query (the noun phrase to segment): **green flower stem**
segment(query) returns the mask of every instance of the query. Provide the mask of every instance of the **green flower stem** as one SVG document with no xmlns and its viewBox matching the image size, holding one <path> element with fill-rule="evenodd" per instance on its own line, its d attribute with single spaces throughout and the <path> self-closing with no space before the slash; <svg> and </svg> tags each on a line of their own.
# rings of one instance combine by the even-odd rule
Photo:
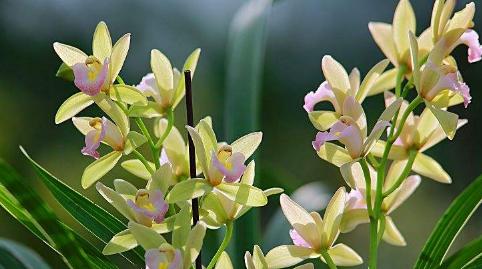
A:
<svg viewBox="0 0 482 269">
<path fill-rule="evenodd" d="M 377 265 L 377 261 L 378 243 L 377 229 L 378 223 L 377 219 L 370 217 L 370 236 L 369 257 L 369 269 L 376 269 Z"/>
<path fill-rule="evenodd" d="M 167 138 L 171 131 L 174 123 L 174 114 L 172 108 L 169 108 L 167 111 L 167 116 L 168 124 L 166 129 L 162 135 L 159 139 L 155 146 L 159 150 L 162 146 L 166 138 Z"/>
<path fill-rule="evenodd" d="M 379 164 L 378 160 L 372 155 L 374 154 L 369 153 L 367 156 L 369 163 L 376 169 L 378 168 Z"/>
<path fill-rule="evenodd" d="M 207 267 L 207 269 L 213 269 L 216 264 L 219 258 L 223 252 L 227 247 L 228 246 L 232 236 L 233 230 L 233 223 L 232 221 L 228 221 L 226 224 L 226 230 L 224 238 L 220 246 L 212 259 Z"/>
<path fill-rule="evenodd" d="M 366 161 L 363 157 L 360 161 L 360 164 L 362 168 L 363 173 L 365 178 L 366 188 L 366 193 L 367 207 L 368 213 L 370 217 L 373 217 L 372 199 L 371 196 L 371 179 L 369 169 Z"/>
<path fill-rule="evenodd" d="M 417 155 L 418 151 L 413 149 L 409 151 L 409 154 L 408 161 L 404 169 L 399 177 L 395 183 L 388 190 L 383 193 L 383 198 L 387 197 L 389 195 L 395 191 L 396 189 L 400 187 L 400 186 L 407 177 L 411 170 L 415 159 Z"/>
<path fill-rule="evenodd" d="M 160 162 L 159 158 L 160 154 L 160 150 L 158 149 L 154 143 L 150 134 L 142 119 L 140 118 L 135 118 L 135 121 L 142 133 L 147 139 L 151 150 L 153 161 L 157 170 L 158 169 L 160 168 Z"/>
<path fill-rule="evenodd" d="M 150 173 L 151 175 L 154 174 L 155 171 L 152 169 L 148 162 L 145 158 L 139 151 L 135 150 L 132 151 L 136 156 L 143 164 Z"/>
<path fill-rule="evenodd" d="M 406 65 L 400 65 L 398 69 L 396 80 L 396 84 L 395 93 L 398 98 L 401 94 L 401 88 L 402 82 L 404 78 L 405 72 L 406 74 L 407 69 Z"/>
<path fill-rule="evenodd" d="M 334 262 L 330 255 L 329 255 L 327 251 L 322 251 L 321 254 L 326 263 L 330 269 L 336 269 L 337 267 Z"/>
</svg>

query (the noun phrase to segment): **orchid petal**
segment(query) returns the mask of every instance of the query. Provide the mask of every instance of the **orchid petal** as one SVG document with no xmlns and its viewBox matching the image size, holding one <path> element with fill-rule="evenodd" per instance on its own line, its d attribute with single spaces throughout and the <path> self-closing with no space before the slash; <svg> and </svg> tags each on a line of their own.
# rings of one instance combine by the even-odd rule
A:
<svg viewBox="0 0 482 269">
<path fill-rule="evenodd" d="M 105 155 L 92 163 L 86 167 L 82 175 L 81 182 L 82 187 L 85 189 L 89 187 L 98 180 L 102 177 L 114 167 L 122 156 L 122 152 L 114 151 Z"/>
<path fill-rule="evenodd" d="M 414 12 L 412 6 L 408 0 L 401 0 L 397 6 L 394 16 L 393 21 L 393 36 L 394 42 L 398 52 L 399 60 L 401 60 L 406 56 L 408 56 L 409 46 L 410 48 L 410 43 L 408 35 L 409 32 L 416 32 L 416 20 Z"/>
<path fill-rule="evenodd" d="M 339 233 L 339 228 L 346 201 L 346 192 L 344 187 L 340 187 L 335 193 L 325 209 L 325 213 L 323 219 L 323 234 L 321 235 L 323 247 L 330 247 L 336 239 Z"/>
<path fill-rule="evenodd" d="M 360 103 L 362 103 L 367 95 L 371 92 L 371 88 L 375 85 L 380 77 L 383 73 L 383 72 L 389 64 L 389 60 L 385 59 L 376 64 L 376 65 L 372 67 L 363 80 L 357 93 L 356 94 L 356 100 Z"/>
<path fill-rule="evenodd" d="M 321 131 L 325 131 L 332 127 L 338 120 L 339 119 L 341 115 L 339 113 L 331 111 L 314 111 L 308 113 L 309 118 L 311 122 L 314 126 L 317 129 Z"/>
<path fill-rule="evenodd" d="M 338 244 L 327 250 L 328 251 L 328 255 L 332 258 L 335 265 L 340 266 L 354 266 L 359 265 L 363 263 L 363 260 L 354 250 L 347 246 L 343 244 Z"/>
<path fill-rule="evenodd" d="M 112 49 L 111 61 L 110 70 L 110 82 L 114 82 L 121 70 L 128 52 L 130 44 L 130 34 L 126 34 L 120 38 L 115 44 Z"/>
<path fill-rule="evenodd" d="M 107 78 L 108 80 L 109 64 L 109 59 L 107 58 L 102 64 L 98 63 L 93 63 L 94 66 L 90 66 L 85 63 L 77 63 L 71 67 L 75 76 L 74 83 L 83 93 L 90 96 L 94 96 L 98 94 L 102 89 L 106 83 Z"/>
<path fill-rule="evenodd" d="M 468 61 L 469 63 L 473 63 L 481 60 L 482 58 L 482 47 L 479 41 L 479 35 L 475 31 L 470 29 L 465 32 L 460 38 L 461 42 L 468 46 Z"/>
<path fill-rule="evenodd" d="M 91 97 L 81 92 L 78 92 L 70 97 L 62 103 L 57 112 L 55 116 L 55 123 L 58 124 L 70 119 L 76 115 L 81 111 L 87 107 L 94 103 Z"/>
<path fill-rule="evenodd" d="M 340 224 L 340 232 L 343 233 L 347 233 L 353 230 L 360 224 L 370 223 L 369 222 L 369 218 L 368 214 L 367 209 L 352 209 L 354 210 L 349 210 L 344 212 L 341 223 Z"/>
<path fill-rule="evenodd" d="M 393 65 L 398 66 L 398 54 L 396 46 L 393 39 L 393 29 L 392 25 L 385 23 L 373 22 L 368 23 L 368 27 L 373 38 L 378 46 L 382 51 L 387 58 L 391 61 Z"/>
<path fill-rule="evenodd" d="M 312 91 L 306 94 L 304 98 L 304 103 L 303 108 L 304 108 L 306 112 L 312 112 L 314 109 L 315 105 L 319 103 L 324 101 L 328 101 L 331 102 L 336 112 L 340 110 L 340 106 L 330 85 L 327 81 L 324 81 L 318 88 L 315 92 Z"/>
<path fill-rule="evenodd" d="M 322 159 L 327 161 L 339 167 L 344 164 L 349 162 L 353 160 L 352 159 L 347 150 L 339 146 L 332 143 L 323 143 L 325 144 L 321 145 L 317 151 L 318 156 Z"/>
<path fill-rule="evenodd" d="M 419 151 L 423 152 L 427 150 L 441 141 L 447 137 L 444 131 L 438 126 L 430 135 Z M 457 130 L 463 126 L 467 123 L 468 123 L 468 120 L 464 119 L 460 119 L 462 120 L 458 120 L 457 126 Z"/>
<path fill-rule="evenodd" d="M 406 242 L 404 238 L 398 229 L 395 225 L 391 217 L 387 216 L 385 217 L 386 219 L 385 230 L 382 237 L 384 241 L 392 245 L 397 246 L 405 246 Z"/>
<path fill-rule="evenodd" d="M 238 152 L 244 155 L 244 156 L 247 160 L 253 154 L 260 144 L 262 140 L 262 136 L 263 136 L 262 132 L 254 132 L 252 133 L 251 133 L 241 137 L 232 143 L 231 144 L 231 145 L 233 152 Z"/>
<path fill-rule="evenodd" d="M 121 163 L 121 167 L 123 168 L 130 173 L 140 178 L 147 180 L 151 179 L 151 174 L 139 159 L 132 159 L 132 160 L 128 160 Z M 154 171 L 155 167 L 154 163 L 148 162 L 148 164 Z"/>
<path fill-rule="evenodd" d="M 395 88 L 396 84 L 396 79 L 398 71 L 396 68 L 394 68 L 387 71 L 383 72 L 369 90 L 367 94 L 369 96 L 375 95 L 392 89 Z"/>
<path fill-rule="evenodd" d="M 408 199 L 420 184 L 421 180 L 420 176 L 416 175 L 412 175 L 412 176 L 407 177 L 399 188 L 394 192 L 395 193 L 390 194 L 395 196 L 388 206 L 389 210 L 388 210 L 387 214 L 389 214 L 399 207 L 406 199 Z"/>
<path fill-rule="evenodd" d="M 151 50 L 151 68 L 155 76 L 158 86 L 162 89 L 166 91 L 172 90 L 174 83 L 173 78 L 172 67 L 170 62 L 168 58 L 158 50 Z"/>
<path fill-rule="evenodd" d="M 441 126 L 444 131 L 449 139 L 452 140 L 455 135 L 456 129 L 457 129 L 458 115 L 454 113 L 438 108 L 431 104 L 427 102 L 426 101 L 426 105 L 437 119 Z"/>
<path fill-rule="evenodd" d="M 93 37 L 93 41 L 92 45 L 93 55 L 98 59 L 103 62 L 106 58 L 110 57 L 112 52 L 112 42 L 107 25 L 106 26 L 105 22 L 101 21 L 102 22 L 99 22 L 95 30 Z"/>
<path fill-rule="evenodd" d="M 80 50 L 74 47 L 57 42 L 56 41 L 53 45 L 55 51 L 65 64 L 71 67 L 78 63 L 85 63 L 86 59 L 88 58 L 87 54 L 86 54 Z"/>
<path fill-rule="evenodd" d="M 266 261 L 269 267 L 273 269 L 284 268 L 292 266 L 297 264 L 307 259 L 320 257 L 320 255 L 310 248 L 306 248 L 297 246 L 289 245 L 283 245 L 275 248 L 269 251 L 266 256 Z"/>
<path fill-rule="evenodd" d="M 412 170 L 419 174 L 427 177 L 439 182 L 448 184 L 451 183 L 451 178 L 438 162 L 437 162 L 432 158 L 422 153 L 418 153 L 415 159 Z"/>
</svg>

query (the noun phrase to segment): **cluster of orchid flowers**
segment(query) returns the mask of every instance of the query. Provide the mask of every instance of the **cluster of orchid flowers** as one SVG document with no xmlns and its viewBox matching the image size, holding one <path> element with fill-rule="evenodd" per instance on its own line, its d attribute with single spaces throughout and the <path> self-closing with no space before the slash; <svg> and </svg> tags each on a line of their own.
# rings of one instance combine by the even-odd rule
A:
<svg viewBox="0 0 482 269">
<path fill-rule="evenodd" d="M 396 9 L 392 25 L 384 23 L 370 23 L 368 29 L 387 58 L 376 64 L 361 81 L 359 70 L 355 68 L 348 74 L 344 67 L 330 56 L 323 57 L 321 66 L 326 81 L 305 96 L 304 108 L 315 128 L 319 130 L 312 144 L 319 157 L 339 167 L 343 178 L 350 189 L 339 188 L 331 199 L 322 218 L 318 212 L 308 212 L 284 194 L 280 196 L 281 209 L 293 228 L 289 231 L 293 244 L 274 247 L 265 256 L 258 245 L 244 255 L 247 269 L 287 268 L 309 259 L 320 259 L 330 267 L 359 265 L 364 261 L 354 250 L 344 244 L 335 244 L 339 234 L 349 232 L 361 223 L 370 223 L 370 268 L 376 268 L 376 253 L 381 239 L 392 245 L 403 246 L 407 243 L 389 214 L 398 207 L 415 191 L 423 176 L 445 183 L 451 183 L 451 178 L 434 159 L 423 152 L 447 137 L 452 140 L 457 129 L 467 123 L 447 108 L 462 103 L 467 107 L 471 100 L 468 87 L 463 81 L 455 60 L 450 54 L 460 44 L 468 45 L 468 61 L 472 63 L 482 59 L 482 50 L 472 22 L 475 11 L 473 2 L 452 15 L 456 0 L 436 0 L 430 27 L 417 38 L 414 12 L 408 0 L 401 0 Z M 194 75 L 200 52 L 197 48 L 187 58 L 181 71 L 172 67 L 168 58 L 158 50 L 151 50 L 151 73 L 145 75 L 137 85 L 126 85 L 119 75 L 129 49 L 130 34 L 123 35 L 113 46 L 107 25 L 100 21 L 93 35 L 92 56 L 74 47 L 54 42 L 54 49 L 63 62 L 59 74 L 66 78 L 70 76 L 79 91 L 61 105 L 55 117 L 57 124 L 71 119 L 75 126 L 85 137 L 85 145 L 80 152 L 95 159 L 84 171 L 80 182 L 85 189 L 94 185 L 103 197 L 128 220 L 128 229 L 116 234 L 102 251 L 106 256 L 130 250 L 140 245 L 145 249 L 146 268 L 188 269 L 192 267 L 201 250 L 206 230 L 226 227 L 226 238 L 206 268 L 233 268 L 229 255 L 225 251 L 233 229 L 233 222 L 252 208 L 266 205 L 268 196 L 282 193 L 281 188 L 262 190 L 254 186 L 255 161 L 249 159 L 262 141 L 262 132 L 249 133 L 231 143 L 219 142 L 213 129 L 210 117 L 203 118 L 196 126 L 185 126 L 195 148 L 196 176 L 191 177 L 189 166 L 189 145 L 174 124 L 174 111 L 186 93 L 185 70 Z M 98 181 L 117 165 L 123 156 L 128 157 L 120 165 L 133 175 L 146 181 L 145 187 L 139 189 L 127 180 L 115 179 L 113 189 Z M 384 92 L 386 108 L 370 131 L 362 104 L 364 98 Z M 78 113 L 94 103 L 107 115 L 100 117 L 75 117 Z M 193 219 L 192 199 L 199 199 L 199 223 Z M 332 104 L 333 110 L 314 110 L 317 104 L 326 101 Z M 100 154 L 98 150 L 103 143 L 112 149 L 108 154 Z M 414 111 L 420 104 L 426 104 L 423 112 L 416 116 Z M 314 268 L 311 262 L 295 267 L 301 269 Z M 151 155 L 145 156 L 139 150 L 146 145 Z M 143 120 L 152 120 L 152 131 L 147 127 Z M 131 119 L 141 132 L 131 130 Z M 411 102 L 407 101 L 409 95 L 417 95 Z M 385 70 L 391 62 L 393 69 Z M 386 132 L 386 141 L 381 139 Z"/>
</svg>

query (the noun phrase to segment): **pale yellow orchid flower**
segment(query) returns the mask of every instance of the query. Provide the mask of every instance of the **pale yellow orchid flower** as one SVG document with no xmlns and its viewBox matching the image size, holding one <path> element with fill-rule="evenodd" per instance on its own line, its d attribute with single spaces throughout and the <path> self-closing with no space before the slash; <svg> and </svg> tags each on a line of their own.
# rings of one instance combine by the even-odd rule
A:
<svg viewBox="0 0 482 269">
<path fill-rule="evenodd" d="M 117 163 L 123 155 L 127 155 L 140 146 L 144 144 L 147 140 L 144 136 L 134 131 L 129 130 L 128 120 L 120 120 L 121 117 L 114 123 L 105 117 L 101 118 L 93 117 L 73 117 L 72 121 L 77 129 L 85 136 L 85 147 L 82 148 L 81 152 L 96 159 L 96 160 L 86 167 L 82 175 L 81 184 L 83 188 L 88 188 L 112 169 Z M 97 150 L 101 144 L 105 144 L 111 147 L 112 151 L 101 157 Z M 119 126 L 118 122 L 127 124 Z M 120 115 L 125 115 L 121 113 Z"/>
<path fill-rule="evenodd" d="M 167 199 L 171 203 L 188 200 L 202 196 L 214 190 L 221 192 L 227 197 L 233 201 L 248 206 L 264 206 L 267 202 L 267 198 L 263 191 L 251 185 L 238 182 L 246 170 L 245 162 L 254 152 L 262 141 L 262 132 L 249 133 L 230 144 L 224 143 L 218 143 L 216 136 L 212 127 L 206 119 L 202 119 L 196 128 L 189 126 L 186 127 L 194 143 L 196 151 L 196 156 L 199 162 L 204 178 L 197 178 L 185 180 L 176 184 L 169 193 Z"/>
<path fill-rule="evenodd" d="M 267 263 L 261 248 L 256 244 L 253 249 L 253 255 L 247 250 L 244 257 L 245 265 L 246 269 L 268 269 L 273 268 Z M 216 264 L 215 269 L 232 269 L 234 268 L 231 260 L 229 256 L 226 252 L 223 252 L 218 260 Z M 295 269 L 314 269 L 313 263 L 308 263 L 292 268 Z"/>
<path fill-rule="evenodd" d="M 377 22 L 370 22 L 368 26 L 372 36 L 379 47 L 385 55 L 395 67 L 399 67 L 402 65 L 406 66 L 409 71 L 412 70 L 411 65 L 409 51 L 410 45 L 408 37 L 408 32 L 410 31 L 415 33 L 416 29 L 416 18 L 412 6 L 408 0 L 400 0 L 395 11 L 392 24 Z"/>
<path fill-rule="evenodd" d="M 233 201 L 220 191 L 215 189 L 203 198 L 200 211 L 201 215 L 201 219 L 209 228 L 216 229 L 227 223 L 235 220 L 241 217 L 251 208 L 250 206 L 242 205 Z M 255 162 L 253 159 L 248 165 L 244 173 L 239 182 L 242 184 L 253 186 L 255 175 Z M 283 192 L 283 189 L 279 188 L 271 188 L 263 191 L 267 198 L 268 197 Z"/>
<path fill-rule="evenodd" d="M 293 228 L 290 232 L 294 245 L 284 245 L 276 247 L 266 254 L 266 261 L 270 268 L 282 268 L 292 266 L 308 259 L 322 258 L 320 259 L 325 262 L 332 262 L 336 265 L 341 266 L 354 266 L 363 263 L 362 259 L 354 250 L 343 244 L 333 245 L 339 234 L 340 224 L 346 201 L 346 193 L 343 187 L 337 190 L 327 207 L 323 218 L 316 212 L 309 213 L 293 201 L 286 195 L 282 194 L 280 198 L 280 202 L 283 212 Z M 332 261 L 326 261 L 327 257 Z"/>
<path fill-rule="evenodd" d="M 107 113 L 108 107 L 102 104 L 107 96 L 114 100 L 121 101 L 130 104 L 147 105 L 147 99 L 143 96 L 141 92 L 134 87 L 121 84 L 113 84 L 119 74 L 126 58 L 130 43 L 130 34 L 125 34 L 113 45 L 107 26 L 104 22 L 100 22 L 97 26 L 93 35 L 92 48 L 92 55 L 88 55 L 79 49 L 68 45 L 57 42 L 53 44 L 54 50 L 66 65 L 73 70 L 75 79 L 74 82 L 81 92 L 69 97 L 60 107 L 54 120 L 58 124 L 71 118 L 88 106 L 95 102 Z"/>
<path fill-rule="evenodd" d="M 354 182 L 354 187 L 347 196 L 347 201 L 340 227 L 340 232 L 345 233 L 350 232 L 360 224 L 369 222 L 367 206 L 365 178 L 360 164 L 356 163 L 351 166 L 349 171 L 343 174 L 344 177 L 347 182 Z M 413 193 L 420 183 L 421 179 L 419 175 L 412 175 L 403 180 L 403 183 L 385 198 L 382 203 L 381 210 L 384 215 L 385 225 L 382 239 L 390 244 L 398 246 L 405 246 L 406 242 L 402 235 L 394 223 L 390 215 L 397 208 Z M 394 161 L 389 168 L 383 187 L 384 192 L 388 191 L 394 186 L 401 175 L 405 164 L 403 161 Z M 375 201 L 375 192 L 377 177 L 376 171 L 370 166 L 369 167 L 371 182 L 372 206 Z"/>
<path fill-rule="evenodd" d="M 350 115 L 350 111 L 345 111 L 352 109 L 344 104 L 348 97 L 353 97 L 360 105 L 369 94 L 381 92 L 390 88 L 380 83 L 379 79 L 383 76 L 383 72 L 388 65 L 388 61 L 384 60 L 376 64 L 367 74 L 360 84 L 360 72 L 355 67 L 349 75 L 344 67 L 338 62 L 327 54 L 322 60 L 322 70 L 326 80 L 320 85 L 316 91 L 312 91 L 307 94 L 304 99 L 304 103 L 303 107 L 308 114 L 311 121 L 315 127 L 321 131 L 325 131 L 335 124 L 340 117 L 344 115 Z M 334 111 L 323 110 L 321 111 L 314 111 L 315 104 L 326 101 L 331 103 Z M 363 117 L 360 121 L 367 121 Z"/>
<path fill-rule="evenodd" d="M 410 149 L 418 151 L 413 164 L 412 170 L 419 174 L 443 183 L 451 183 L 451 178 L 438 162 L 424 153 L 426 151 L 447 137 L 442 128 L 429 108 L 425 108 L 419 117 L 412 112 L 409 114 L 398 139 L 394 143 L 388 157 L 398 161 L 406 162 L 408 158 Z M 371 152 L 375 156 L 382 157 L 385 146 L 385 142 L 380 140 L 376 143 Z M 385 105 L 388 106 L 397 99 L 393 93 L 385 92 Z M 408 102 L 404 101 L 401 106 L 399 115 L 403 114 L 407 108 Z M 467 119 L 458 120 L 457 127 L 458 129 L 467 123 Z"/>
<path fill-rule="evenodd" d="M 369 135 L 367 135 L 367 126 L 365 113 L 362 107 L 352 96 L 348 96 L 344 103 L 344 115 L 333 125 L 329 131 L 325 132 L 318 132 L 315 139 L 312 144 L 319 156 L 321 158 L 340 167 L 346 163 L 356 161 L 360 158 L 366 156 L 371 150 L 375 143 L 381 136 L 386 127 L 390 126 L 390 121 L 402 103 L 402 99 L 400 98 L 386 109 L 380 116 Z M 327 141 L 335 141 L 337 140 L 346 147 L 341 147 Z"/>
<path fill-rule="evenodd" d="M 474 25 L 473 20 L 475 12 L 475 4 L 472 2 L 466 5 L 465 8 L 453 14 L 454 9 L 456 4 L 456 0 L 437 0 L 434 4 L 431 21 L 431 26 L 422 33 L 419 39 L 419 57 L 423 58 L 430 52 L 438 41 L 453 30 L 461 30 L 458 37 L 452 39 L 453 44 L 450 46 L 457 46 L 464 43 L 468 48 L 468 61 L 471 63 L 479 61 L 482 57 L 482 48 L 479 42 L 479 36 L 472 28 Z"/>
</svg>

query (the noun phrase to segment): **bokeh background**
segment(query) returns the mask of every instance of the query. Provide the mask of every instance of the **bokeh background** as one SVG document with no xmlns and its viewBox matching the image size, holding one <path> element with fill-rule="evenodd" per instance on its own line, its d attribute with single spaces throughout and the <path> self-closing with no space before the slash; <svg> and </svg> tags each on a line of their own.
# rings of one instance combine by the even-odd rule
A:
<svg viewBox="0 0 482 269">
<path fill-rule="evenodd" d="M 90 51 L 92 31 L 100 20 L 106 20 L 114 40 L 127 32 L 132 33 L 131 47 L 121 74 L 129 84 L 137 84 L 142 76 L 149 71 L 149 51 L 155 47 L 168 55 L 175 66 L 181 66 L 185 57 L 196 47 L 203 48 L 194 83 L 196 120 L 208 114 L 214 118 L 214 127 L 219 137 L 223 137 L 224 128 L 223 124 L 226 113 L 250 113 L 250 111 L 224 111 L 227 41 L 230 22 L 244 1 L 205 0 L 201 1 L 174 0 L 158 1 L 109 1 L 87 0 L 69 1 L 51 0 L 37 1 L 33 0 L 11 1 L 2 0 L 0 4 L 0 155 L 26 176 L 25 183 L 34 186 L 65 218 L 68 223 L 80 228 L 54 201 L 20 153 L 18 146 L 23 145 L 37 161 L 74 188 L 80 190 L 80 178 L 83 168 L 92 161 L 79 153 L 84 140 L 70 122 L 54 125 L 54 116 L 57 108 L 69 96 L 77 91 L 73 85 L 54 77 L 60 61 L 53 51 L 52 42 L 59 41 Z M 312 206 L 322 208 L 326 199 L 343 183 L 338 169 L 319 159 L 311 147 L 311 141 L 316 133 L 302 107 L 304 95 L 323 80 L 320 69 L 322 55 L 331 54 L 348 69 L 358 67 L 362 74 L 384 57 L 370 36 L 367 25 L 369 21 L 391 22 L 397 0 L 284 0 L 275 2 L 269 19 L 260 108 L 260 128 L 264 133 L 264 140 L 257 157 L 260 169 L 258 180 L 262 186 L 281 186 L 290 193 L 306 183 L 319 182 L 326 195 L 306 202 Z M 435 223 L 452 199 L 481 172 L 482 102 L 482 63 L 466 64 L 466 48 L 458 48 L 455 53 L 466 82 L 470 85 L 473 101 L 467 110 L 457 106 L 454 110 L 469 121 L 457 134 L 453 141 L 445 141 L 429 151 L 453 178 L 452 185 L 444 185 L 425 179 L 412 198 L 392 214 L 409 245 L 402 248 L 381 244 L 381 268 L 407 268 L 411 267 Z M 33 248 L 55 268 L 63 268 L 61 260 L 4 211 L 0 209 L 0 236 L 15 240 Z M 269 207 L 263 209 L 262 217 L 266 238 L 265 252 L 270 248 L 274 241 L 289 243 L 288 231 L 283 222 L 276 222 L 276 227 L 269 227 L 267 223 L 279 208 L 278 199 L 271 199 Z M 364 225 L 340 239 L 358 251 L 366 261 L 368 241 L 368 226 Z M 455 247 L 477 236 L 482 230 L 482 214 L 476 213 L 457 240 Z M 416 12 L 419 33 L 429 25 L 432 1 L 412 1 Z M 363 105 L 373 120 L 383 110 L 382 95 L 367 100 Z M 118 168 L 103 180 L 109 184 L 112 179 L 121 177 L 141 183 Z M 88 197 L 107 207 L 95 190 L 90 189 L 85 192 Z M 177 110 L 178 126 L 183 126 L 183 108 Z M 284 235 L 267 236 L 273 228 L 283 231 Z M 475 16 L 476 30 L 480 31 L 480 12 Z M 84 115 L 94 115 L 98 110 L 85 110 Z M 459 1 L 457 10 L 469 1 Z M 479 8 L 482 1 L 476 0 Z"/>
</svg>

